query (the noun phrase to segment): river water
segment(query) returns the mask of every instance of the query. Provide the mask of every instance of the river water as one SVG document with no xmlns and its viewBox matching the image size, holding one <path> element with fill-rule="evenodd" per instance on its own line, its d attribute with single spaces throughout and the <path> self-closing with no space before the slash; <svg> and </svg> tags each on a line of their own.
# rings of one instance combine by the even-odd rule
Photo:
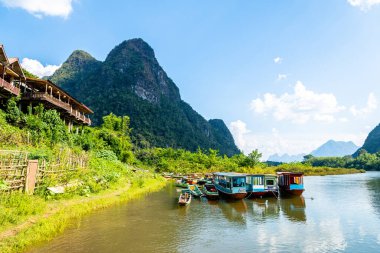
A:
<svg viewBox="0 0 380 253">
<path fill-rule="evenodd" d="M 187 252 L 216 252 L 220 253 L 255 252 L 380 252 L 380 172 L 369 172 L 364 174 L 316 177 L 304 177 L 306 190 L 302 197 L 278 200 L 274 198 L 254 200 L 248 199 L 235 202 L 220 201 L 210 202 L 205 199 L 193 199 L 188 207 L 177 207 L 178 190 L 173 186 L 169 186 L 163 190 L 149 195 L 145 198 L 129 202 L 124 205 L 98 211 L 83 218 L 79 224 L 74 225 L 63 234 L 47 244 L 34 249 L 30 253 L 68 253 L 91 252 L 95 253 L 118 252 Z"/>
</svg>

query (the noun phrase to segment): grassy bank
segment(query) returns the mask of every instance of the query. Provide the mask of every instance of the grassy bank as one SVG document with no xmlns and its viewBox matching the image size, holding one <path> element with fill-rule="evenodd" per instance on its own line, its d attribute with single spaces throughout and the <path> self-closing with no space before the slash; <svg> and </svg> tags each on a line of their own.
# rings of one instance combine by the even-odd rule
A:
<svg viewBox="0 0 380 253">
<path fill-rule="evenodd" d="M 325 166 L 317 167 L 303 162 L 283 164 L 276 166 L 271 166 L 258 160 L 262 155 L 254 151 L 247 156 L 240 154 L 230 157 L 219 155 L 217 151 L 213 150 L 205 151 L 199 150 L 196 152 L 192 152 L 180 149 L 164 148 L 153 148 L 151 149 L 139 150 L 135 152 L 141 167 L 154 168 L 156 172 L 169 172 L 177 174 L 198 173 L 208 173 L 220 171 L 227 172 L 236 172 L 258 174 L 274 174 L 281 171 L 298 172 L 302 172 L 306 175 L 334 175 L 360 173 L 365 172 L 364 170 L 359 170 L 352 168 L 333 168 Z"/>
<path fill-rule="evenodd" d="M 0 241 L 0 252 L 5 253 L 18 252 L 22 252 L 34 245 L 53 239 L 54 237 L 63 232 L 65 228 L 83 216 L 95 210 L 126 202 L 130 200 L 158 190 L 165 186 L 166 182 L 162 177 L 153 177 L 151 178 L 144 178 L 137 182 L 131 185 L 127 184 L 118 186 L 122 188 L 114 187 L 98 194 L 87 198 L 79 197 L 48 202 L 43 211 L 40 211 L 29 220 L 20 225 L 21 229 L 16 235 L 9 236 Z"/>
<path fill-rule="evenodd" d="M 346 168 L 333 168 L 324 166 L 322 167 L 314 167 L 306 164 L 300 163 L 290 163 L 288 164 L 284 164 L 277 166 L 250 168 L 243 169 L 242 172 L 254 174 L 274 174 L 278 172 L 299 172 L 304 173 L 305 176 L 316 176 L 337 175 L 351 174 L 360 173 L 365 173 L 365 170 L 352 169 Z"/>
</svg>

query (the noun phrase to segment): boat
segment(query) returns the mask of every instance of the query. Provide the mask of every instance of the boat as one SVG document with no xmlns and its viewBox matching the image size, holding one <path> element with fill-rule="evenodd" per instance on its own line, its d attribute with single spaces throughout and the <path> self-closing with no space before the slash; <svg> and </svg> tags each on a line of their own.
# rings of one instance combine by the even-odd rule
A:
<svg viewBox="0 0 380 253">
<path fill-rule="evenodd" d="M 205 179 L 199 179 L 198 181 L 197 179 L 197 184 L 201 186 L 206 184 L 208 181 Z"/>
<path fill-rule="evenodd" d="M 268 196 L 273 196 L 277 197 L 278 195 L 279 188 L 278 187 L 277 177 L 276 175 L 272 175 L 266 174 L 265 177 L 265 196 L 270 197 Z"/>
<path fill-rule="evenodd" d="M 208 200 L 215 200 L 219 198 L 219 194 L 217 189 L 216 189 L 215 185 L 207 183 L 202 188 L 204 194 Z"/>
<path fill-rule="evenodd" d="M 182 192 L 179 197 L 178 203 L 180 206 L 184 206 L 190 204 L 191 200 L 191 193 L 187 190 L 182 190 Z"/>
<path fill-rule="evenodd" d="M 197 183 L 197 179 L 190 177 L 189 176 L 186 180 L 187 184 L 192 185 L 198 184 Z"/>
<path fill-rule="evenodd" d="M 293 195 L 298 196 L 302 195 L 302 194 L 305 189 L 304 190 L 303 177 L 303 173 L 285 172 L 277 172 L 278 178 L 278 186 L 281 194 L 286 195 Z"/>
<path fill-rule="evenodd" d="M 198 189 L 197 185 L 188 185 L 188 189 L 193 196 L 196 197 L 201 197 L 203 194 L 199 188 Z"/>
<path fill-rule="evenodd" d="M 189 183 L 188 185 L 187 180 L 183 179 L 178 179 L 180 180 L 176 180 L 175 185 L 177 187 L 184 188 L 188 188 Z"/>
<path fill-rule="evenodd" d="M 246 176 L 245 174 L 237 173 L 225 173 L 217 172 L 219 173 L 214 173 L 214 184 L 220 195 L 227 198 L 232 199 L 242 199 L 246 197 L 247 196 L 246 185 Z"/>
<path fill-rule="evenodd" d="M 251 197 L 256 198 L 260 197 L 276 196 L 277 190 L 278 192 L 277 181 L 277 177 L 276 175 L 254 174 L 249 174 L 251 175 L 247 175 L 247 179 L 246 181 L 248 196 Z"/>
</svg>

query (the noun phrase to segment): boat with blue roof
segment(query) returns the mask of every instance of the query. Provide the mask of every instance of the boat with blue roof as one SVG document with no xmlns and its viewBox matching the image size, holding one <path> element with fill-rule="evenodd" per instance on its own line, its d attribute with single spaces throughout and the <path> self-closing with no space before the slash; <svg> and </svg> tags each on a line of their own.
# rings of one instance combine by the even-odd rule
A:
<svg viewBox="0 0 380 253">
<path fill-rule="evenodd" d="M 246 176 L 246 184 L 247 188 L 248 196 L 253 198 L 262 197 L 276 196 L 278 192 L 277 177 L 276 175 L 258 174 L 250 174 Z"/>
<path fill-rule="evenodd" d="M 242 199 L 246 197 L 247 196 L 246 185 L 246 176 L 245 174 L 229 172 L 227 173 L 219 172 L 213 174 L 214 178 L 214 184 L 220 195 L 221 196 L 231 199 Z"/>
</svg>

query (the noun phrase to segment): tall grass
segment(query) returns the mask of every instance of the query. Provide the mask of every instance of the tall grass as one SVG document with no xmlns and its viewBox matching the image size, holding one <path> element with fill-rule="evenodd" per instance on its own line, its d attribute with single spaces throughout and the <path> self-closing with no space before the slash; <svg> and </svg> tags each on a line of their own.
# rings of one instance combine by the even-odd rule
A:
<svg viewBox="0 0 380 253">
<path fill-rule="evenodd" d="M 29 196 L 19 192 L 6 193 L 2 192 L 4 193 L 0 193 L 0 232 L 6 228 L 10 225 L 14 225 L 19 223 L 23 221 L 30 216 L 42 213 L 46 207 L 46 202 L 41 198 L 37 196 Z"/>
</svg>

